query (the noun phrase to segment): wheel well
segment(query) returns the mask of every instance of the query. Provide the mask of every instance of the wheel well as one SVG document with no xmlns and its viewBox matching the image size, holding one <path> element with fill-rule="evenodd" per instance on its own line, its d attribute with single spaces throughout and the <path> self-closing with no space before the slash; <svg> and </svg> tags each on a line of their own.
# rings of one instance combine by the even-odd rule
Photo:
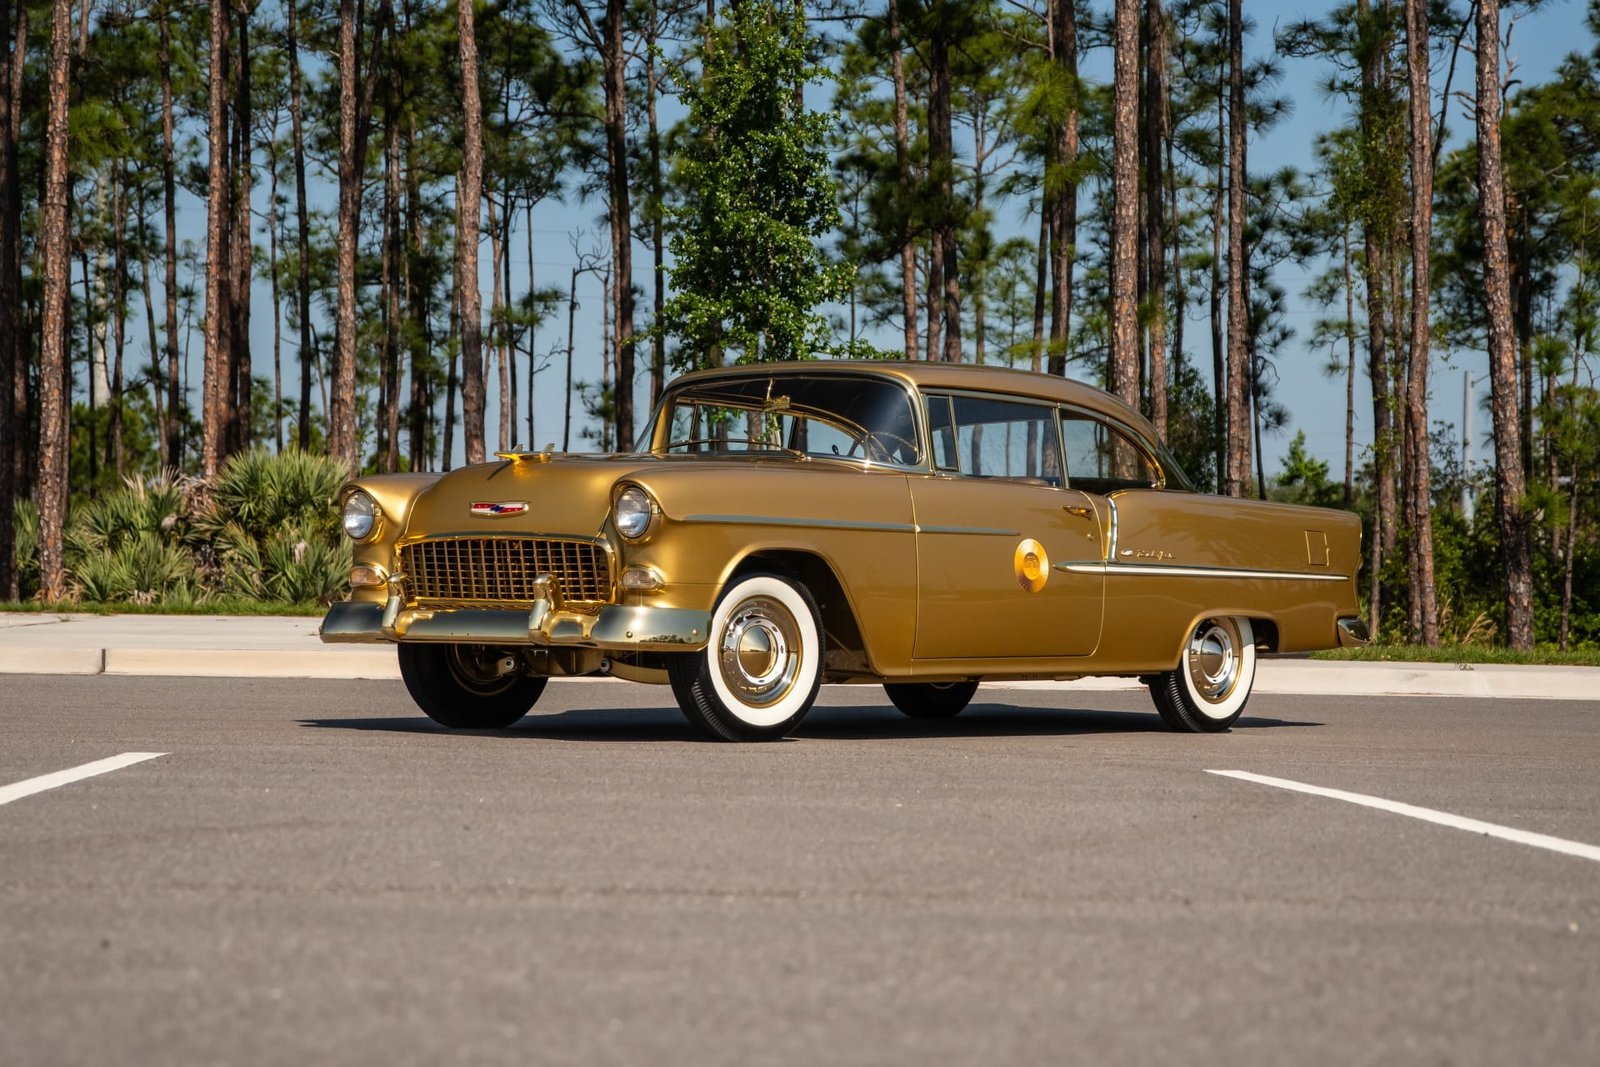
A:
<svg viewBox="0 0 1600 1067">
<path fill-rule="evenodd" d="M 1252 617 L 1249 619 L 1255 638 L 1255 642 L 1260 650 L 1269 653 L 1276 652 L 1279 646 L 1279 633 L 1277 623 L 1271 619 Z"/>
<path fill-rule="evenodd" d="M 817 602 L 829 646 L 864 654 L 864 642 L 842 584 L 830 565 L 822 558 L 812 553 L 796 550 L 762 550 L 742 559 L 729 577 L 730 582 L 752 572 L 773 572 L 790 578 L 805 585 Z"/>
</svg>

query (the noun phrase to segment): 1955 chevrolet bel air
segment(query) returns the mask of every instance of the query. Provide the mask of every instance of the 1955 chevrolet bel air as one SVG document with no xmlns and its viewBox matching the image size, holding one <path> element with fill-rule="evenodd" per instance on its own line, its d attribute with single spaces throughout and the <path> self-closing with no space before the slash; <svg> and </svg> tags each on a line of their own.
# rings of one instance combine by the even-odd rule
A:
<svg viewBox="0 0 1600 1067">
<path fill-rule="evenodd" d="M 351 600 L 333 605 L 320 630 L 325 642 L 394 642 L 408 690 L 425 713 L 448 728 L 505 728 L 531 710 L 550 677 L 601 674 L 669 685 L 686 717 L 712 738 L 741 741 L 780 739 L 807 714 L 822 682 L 880 683 L 905 715 L 938 719 L 959 714 L 984 679 L 1073 679 L 1097 674 L 1140 677 L 1163 720 L 1176 731 L 1221 732 L 1239 717 L 1253 685 L 1259 651 L 1286 653 L 1364 643 L 1357 612 L 1360 524 L 1351 513 L 1199 494 L 1187 481 L 1144 418 L 1107 393 L 1071 380 L 991 367 L 937 363 L 806 362 L 692 372 L 672 383 L 634 453 L 597 456 L 519 450 L 451 473 L 358 477 L 341 490 L 344 529 L 355 543 Z"/>
</svg>

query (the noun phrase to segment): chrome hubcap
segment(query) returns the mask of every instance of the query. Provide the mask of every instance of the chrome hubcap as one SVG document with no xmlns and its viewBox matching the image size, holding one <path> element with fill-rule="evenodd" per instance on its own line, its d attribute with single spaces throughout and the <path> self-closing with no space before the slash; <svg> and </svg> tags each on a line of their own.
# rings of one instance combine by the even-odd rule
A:
<svg viewBox="0 0 1600 1067">
<path fill-rule="evenodd" d="M 1238 681 L 1241 668 L 1241 637 L 1236 624 L 1230 619 L 1211 619 L 1204 622 L 1196 629 L 1189 642 L 1187 657 L 1189 675 L 1195 691 L 1200 698 L 1211 703 L 1221 703 L 1231 695 Z"/>
<path fill-rule="evenodd" d="M 487 646 L 465 645 L 449 645 L 449 664 L 451 673 L 461 686 L 477 695 L 492 696 L 505 691 L 515 684 L 519 676 L 515 673 L 502 675 L 498 669 L 498 661 L 504 653 Z"/>
<path fill-rule="evenodd" d="M 780 700 L 792 689 L 801 666 L 799 630 L 787 609 L 774 600 L 763 597 L 744 602 L 731 616 L 720 641 L 718 660 L 723 679 L 734 694 L 750 706 L 767 706 Z"/>
</svg>

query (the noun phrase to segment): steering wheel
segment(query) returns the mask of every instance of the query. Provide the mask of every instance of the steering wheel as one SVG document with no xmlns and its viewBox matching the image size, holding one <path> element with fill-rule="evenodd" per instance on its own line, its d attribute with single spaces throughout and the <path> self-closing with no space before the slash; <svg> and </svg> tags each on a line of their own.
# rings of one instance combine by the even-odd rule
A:
<svg viewBox="0 0 1600 1067">
<path fill-rule="evenodd" d="M 861 440 L 865 456 L 869 461 L 894 463 L 898 462 L 913 463 L 918 453 L 917 446 L 911 440 L 890 431 L 876 430 L 865 433 Z M 898 449 L 905 459 L 897 461 L 895 453 Z"/>
</svg>

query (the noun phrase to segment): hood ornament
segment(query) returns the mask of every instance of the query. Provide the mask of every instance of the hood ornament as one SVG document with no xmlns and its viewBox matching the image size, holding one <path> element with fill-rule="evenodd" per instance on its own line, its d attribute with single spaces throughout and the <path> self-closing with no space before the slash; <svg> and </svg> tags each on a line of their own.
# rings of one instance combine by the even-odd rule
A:
<svg viewBox="0 0 1600 1067">
<path fill-rule="evenodd" d="M 474 502 L 470 504 L 471 515 L 477 516 L 496 518 L 522 514 L 528 511 L 528 503 L 520 501 L 506 501 L 504 502 Z"/>
</svg>

